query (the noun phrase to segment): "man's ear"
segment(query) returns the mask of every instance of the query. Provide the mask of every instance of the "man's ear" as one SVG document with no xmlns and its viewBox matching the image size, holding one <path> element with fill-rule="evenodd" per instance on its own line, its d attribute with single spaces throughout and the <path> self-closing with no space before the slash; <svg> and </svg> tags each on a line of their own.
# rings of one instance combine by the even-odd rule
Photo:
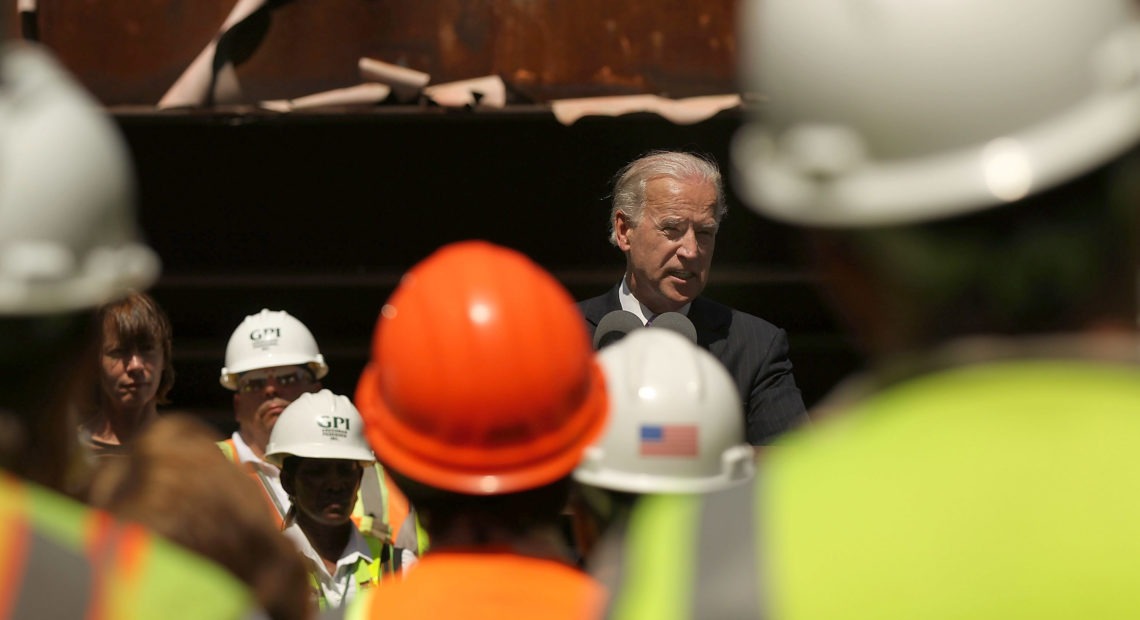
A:
<svg viewBox="0 0 1140 620">
<path fill-rule="evenodd" d="M 631 233 L 634 228 L 628 216 L 621 212 L 615 214 L 613 222 L 617 247 L 624 252 L 630 250 L 630 243 L 629 238 Z"/>
</svg>

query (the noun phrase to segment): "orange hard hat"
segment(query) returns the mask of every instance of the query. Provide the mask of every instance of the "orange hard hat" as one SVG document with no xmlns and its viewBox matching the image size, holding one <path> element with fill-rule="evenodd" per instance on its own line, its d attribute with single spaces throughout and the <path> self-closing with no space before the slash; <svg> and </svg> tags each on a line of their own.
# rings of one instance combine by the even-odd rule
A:
<svg viewBox="0 0 1140 620">
<path fill-rule="evenodd" d="M 548 484 L 570 473 L 605 424 L 607 405 L 603 376 L 595 359 L 583 320 L 568 292 L 547 272 L 519 252 L 485 242 L 471 241 L 446 245 L 410 270 L 381 311 L 374 334 L 371 359 L 357 385 L 356 404 L 365 420 L 367 436 L 380 460 L 416 481 L 441 489 L 470 494 L 502 494 L 526 490 Z"/>
</svg>

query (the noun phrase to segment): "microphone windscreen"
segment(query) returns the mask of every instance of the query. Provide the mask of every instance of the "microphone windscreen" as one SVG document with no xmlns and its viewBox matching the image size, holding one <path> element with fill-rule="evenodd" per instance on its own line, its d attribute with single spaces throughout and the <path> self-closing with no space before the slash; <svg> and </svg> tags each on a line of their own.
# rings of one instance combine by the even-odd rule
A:
<svg viewBox="0 0 1140 620">
<path fill-rule="evenodd" d="M 623 310 L 618 310 L 609 313 L 602 317 L 598 324 L 594 334 L 593 344 L 596 351 L 619 340 L 632 331 L 643 326 L 641 319 L 631 312 Z"/>
<path fill-rule="evenodd" d="M 667 312 L 654 317 L 651 322 L 651 327 L 668 329 L 680 334 L 693 343 L 697 343 L 697 332 L 695 326 L 685 315 L 678 312 Z"/>
</svg>

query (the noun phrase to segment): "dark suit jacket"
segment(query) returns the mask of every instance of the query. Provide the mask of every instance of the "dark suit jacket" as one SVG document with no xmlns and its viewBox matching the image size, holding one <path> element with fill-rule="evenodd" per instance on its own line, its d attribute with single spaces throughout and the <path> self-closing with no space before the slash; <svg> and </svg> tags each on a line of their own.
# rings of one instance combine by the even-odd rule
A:
<svg viewBox="0 0 1140 620">
<path fill-rule="evenodd" d="M 779 434 L 806 419 L 805 408 L 792 372 L 792 364 L 788 357 L 788 341 L 785 331 L 758 317 L 744 313 L 703 297 L 699 297 L 692 302 L 688 316 L 696 327 L 699 345 L 712 353 L 729 371 L 737 385 L 745 409 L 747 442 L 754 445 L 765 445 Z M 603 295 L 582 301 L 577 304 L 586 320 L 591 339 L 599 321 L 608 313 L 621 309 L 619 298 L 620 284 Z"/>
</svg>

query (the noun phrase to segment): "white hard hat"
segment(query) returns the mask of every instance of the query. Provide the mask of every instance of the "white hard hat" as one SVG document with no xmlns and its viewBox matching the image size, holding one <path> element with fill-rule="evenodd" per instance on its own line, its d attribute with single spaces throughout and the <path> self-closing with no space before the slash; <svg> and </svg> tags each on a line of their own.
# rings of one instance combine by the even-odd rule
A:
<svg viewBox="0 0 1140 620">
<path fill-rule="evenodd" d="M 715 357 L 678 334 L 668 330 L 644 329 L 635 331 L 597 354 L 605 376 L 610 405 L 609 423 L 601 439 L 587 450 L 573 477 L 581 483 L 601 488 L 636 493 L 702 493 L 721 489 L 750 479 L 754 474 L 753 449 L 745 443 L 743 408 L 733 379 Z"/>
<path fill-rule="evenodd" d="M 232 334 L 227 345 L 225 360 L 226 364 L 221 370 L 220 382 L 225 388 L 237 390 L 237 375 L 251 370 L 282 366 L 305 365 L 312 369 L 317 380 L 327 375 L 328 368 L 312 334 L 304 324 L 286 312 L 263 309 L 257 314 L 247 316 Z"/>
<path fill-rule="evenodd" d="M 846 227 L 901 224 L 967 213 L 1011 202 L 1077 177 L 1111 161 L 1140 140 L 1140 26 L 1131 0 L 961 0 L 950 2 L 903 0 L 747 0 L 743 6 L 741 39 L 744 88 L 767 99 L 760 109 L 760 121 L 745 126 L 734 138 L 733 158 L 747 203 L 766 216 L 798 224 Z"/>
<path fill-rule="evenodd" d="M 336 395 L 326 389 L 313 393 L 304 393 L 285 408 L 275 424 L 266 447 L 265 461 L 278 466 L 289 456 L 309 458 L 354 460 L 370 462 L 376 460 L 364 436 L 363 421 L 358 411 L 346 396 Z"/>
<path fill-rule="evenodd" d="M 127 151 L 118 132 L 97 103 L 84 93 L 49 56 L 38 48 L 26 45 L 5 48 L 0 63 L 0 315 L 55 313 L 98 306 L 132 289 L 147 288 L 157 277 L 161 267 L 157 255 L 139 240 L 134 211 L 133 179 Z"/>
</svg>

